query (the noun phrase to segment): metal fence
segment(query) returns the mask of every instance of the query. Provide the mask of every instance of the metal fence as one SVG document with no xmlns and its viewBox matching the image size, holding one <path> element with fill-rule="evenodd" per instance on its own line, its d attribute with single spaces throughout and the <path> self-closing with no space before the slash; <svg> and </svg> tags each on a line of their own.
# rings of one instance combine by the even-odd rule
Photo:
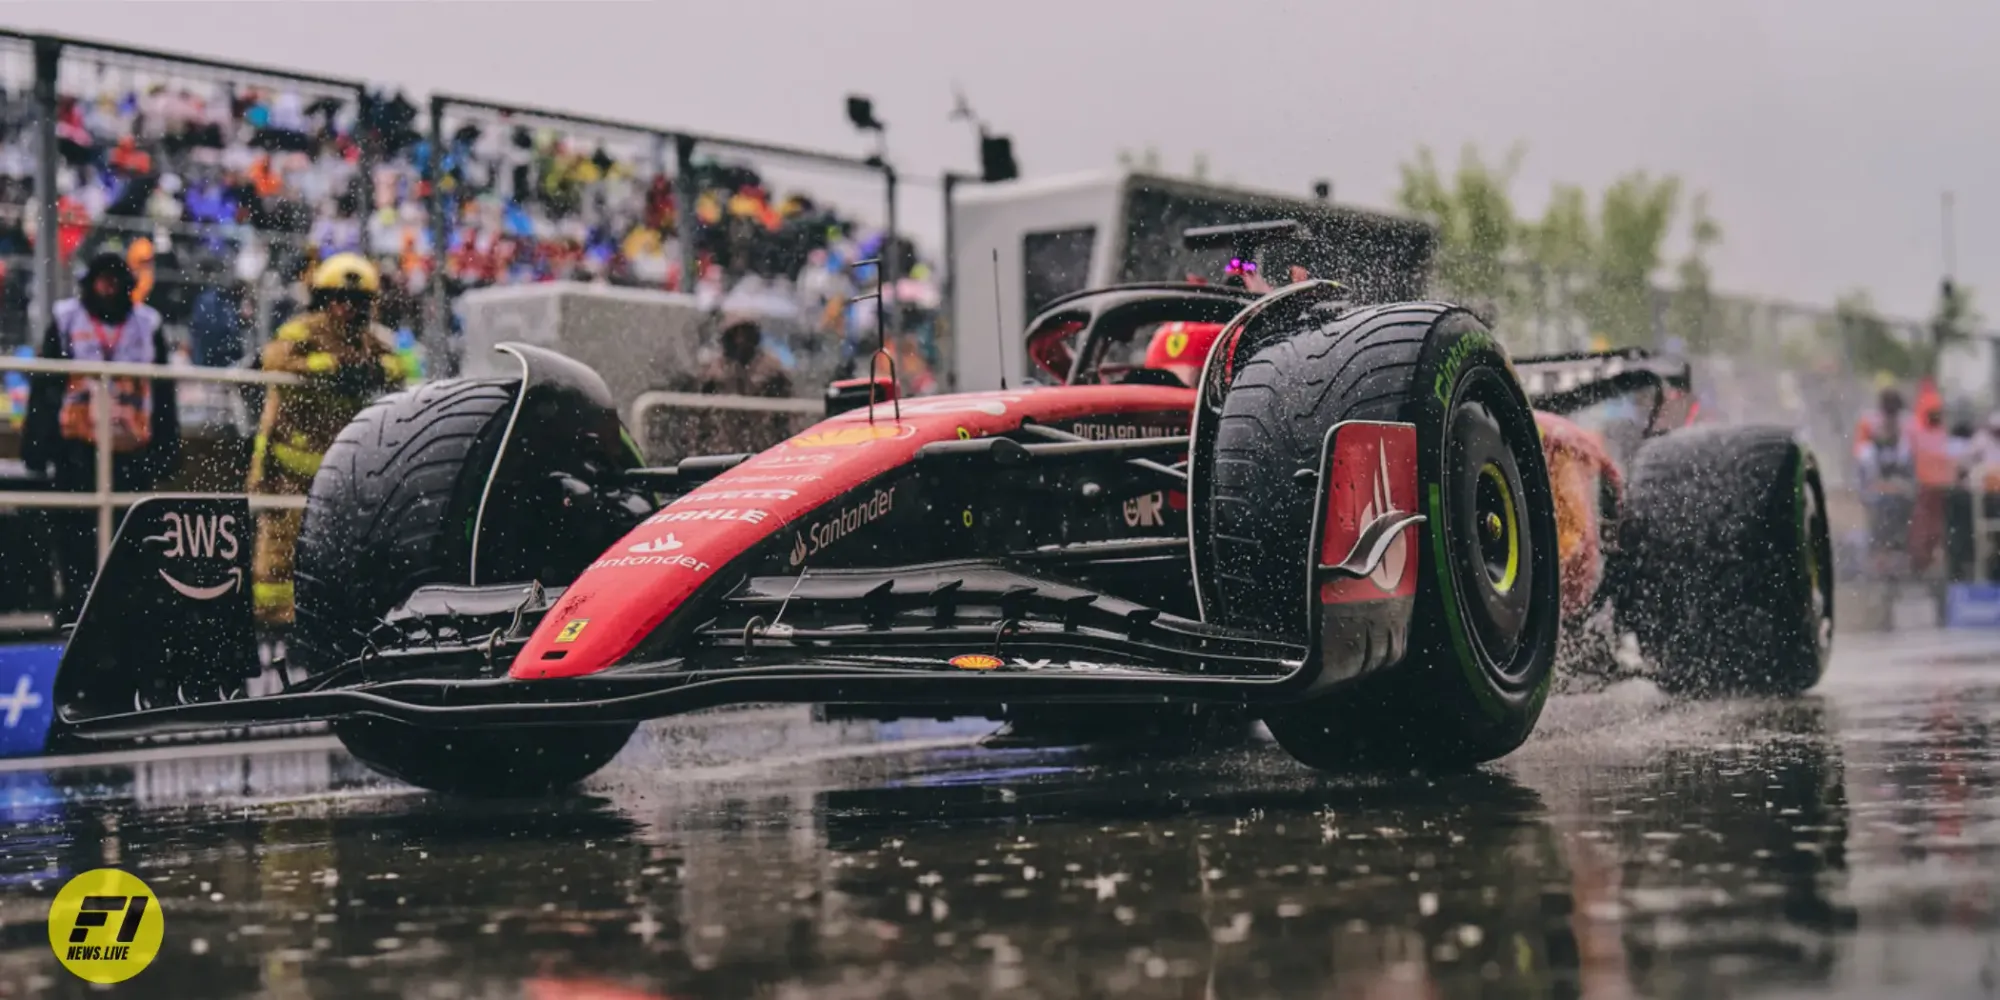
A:
<svg viewBox="0 0 2000 1000">
<path fill-rule="evenodd" d="M 99 563 L 107 557 L 113 536 L 115 510 L 160 493 L 121 493 L 113 491 L 113 446 L 111 392 L 113 379 L 167 379 L 209 384 L 280 386 L 297 384 L 301 377 L 287 373 L 110 362 L 61 361 L 37 358 L 0 358 L 0 371 L 93 378 L 97 381 L 93 410 L 95 448 L 94 491 L 87 493 L 46 490 L 0 491 L 0 507 L 44 509 L 90 509 L 95 511 Z M 249 499 L 252 509 L 304 508 L 304 496 L 254 495 Z"/>
<path fill-rule="evenodd" d="M 764 324 L 768 343 L 803 384 L 828 374 L 826 342 L 842 339 L 820 316 L 844 288 L 824 259 L 829 227 L 849 227 L 862 218 L 883 229 L 887 246 L 895 247 L 897 187 L 894 169 L 874 160 L 439 93 L 430 99 L 425 177 L 442 179 L 426 185 L 427 245 L 446 248 L 445 265 L 433 272 L 428 292 L 428 331 L 447 330 L 451 297 L 460 289 L 508 281 L 512 272 L 543 279 L 571 278 L 690 292 L 713 310 L 754 313 Z M 427 338 L 429 354 L 450 355 L 445 338 Z"/>
<path fill-rule="evenodd" d="M 63 37 L 0 32 L 0 222 L 0 345 L 34 344 L 56 299 L 68 293 L 76 264 L 101 250 L 122 253 L 138 273 L 149 304 L 160 310 L 195 361 L 232 360 L 255 348 L 259 336 L 298 303 L 288 288 L 314 255 L 330 249 L 366 249 L 372 174 L 380 150 L 367 141 L 344 147 L 332 137 L 371 135 L 362 122 L 370 101 L 362 82 Z"/>
<path fill-rule="evenodd" d="M 783 359 L 802 362 L 794 381 L 816 381 L 818 356 L 839 357 L 811 293 L 831 301 L 838 281 L 802 281 L 797 262 L 817 247 L 823 221 L 885 229 L 891 276 L 907 267 L 906 243 L 896 239 L 896 172 L 878 160 L 441 94 L 424 107 L 363 82 L 67 37 L 0 30 L 0 350 L 32 348 L 81 261 L 100 250 L 123 252 L 136 266 L 176 345 L 198 364 L 222 364 L 253 354 L 275 326 L 305 305 L 304 274 L 311 261 L 345 249 L 371 254 L 385 272 L 382 319 L 412 347 L 426 345 L 441 374 L 453 370 L 450 300 L 462 288 L 496 280 L 545 280 L 550 265 L 601 280 L 699 292 L 711 275 L 748 310 L 771 315 L 774 344 Z M 525 234 L 535 246 L 495 279 L 491 244 Z"/>
</svg>

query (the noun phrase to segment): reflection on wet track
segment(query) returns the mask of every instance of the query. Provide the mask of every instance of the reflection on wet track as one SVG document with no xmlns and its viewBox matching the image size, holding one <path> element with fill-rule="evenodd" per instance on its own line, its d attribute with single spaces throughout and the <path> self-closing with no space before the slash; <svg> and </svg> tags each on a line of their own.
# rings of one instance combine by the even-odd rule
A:
<svg viewBox="0 0 2000 1000">
<path fill-rule="evenodd" d="M 1108 996 L 1331 997 L 1893 995 L 1984 996 L 2000 990 L 2000 772 L 1991 736 L 2000 719 L 2000 657 L 1890 656 L 1860 644 L 1815 696 L 1792 701 L 1676 703 L 1641 685 L 1558 697 L 1531 745 L 1488 771 L 1446 780 L 1334 780 L 1303 771 L 1268 744 L 1195 759 L 1123 759 L 1079 751 L 980 751 L 942 728 L 885 755 L 837 739 L 810 746 L 796 713 L 755 714 L 725 729 L 673 726 L 649 732 L 582 794 L 553 802 L 486 804 L 441 800 L 376 779 L 323 739 L 0 771 L 0 996 L 89 996 L 49 954 L 42 911 L 68 874 L 111 863 L 141 874 L 162 897 L 167 942 L 155 965 L 120 991 L 158 996 L 437 997 L 467 998 Z"/>
</svg>

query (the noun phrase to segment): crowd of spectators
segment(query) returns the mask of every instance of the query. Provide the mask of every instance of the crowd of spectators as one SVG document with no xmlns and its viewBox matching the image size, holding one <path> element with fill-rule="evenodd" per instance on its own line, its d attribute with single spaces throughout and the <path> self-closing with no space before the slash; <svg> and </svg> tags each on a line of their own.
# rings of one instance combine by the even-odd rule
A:
<svg viewBox="0 0 2000 1000">
<path fill-rule="evenodd" d="M 1859 568 L 1872 577 L 1891 580 L 1941 577 L 1953 581 L 2000 579 L 2000 563 L 1979 566 L 1974 535 L 1981 521 L 2000 519 L 2000 411 L 1981 418 L 1970 407 L 1948 405 L 1931 382 L 1919 383 L 1912 401 L 1902 386 L 1885 381 L 1875 402 L 1855 423 L 1853 442 L 1854 479 L 1866 513 L 1866 557 Z"/>
<path fill-rule="evenodd" d="M 124 252 L 140 272 L 151 303 L 185 339 L 181 354 L 190 364 L 233 365 L 304 303 L 303 278 L 313 262 L 338 251 L 367 250 L 386 278 L 380 318 L 410 345 L 424 334 L 423 292 L 441 255 L 447 291 L 521 282 L 573 280 L 696 292 L 708 304 L 767 316 L 766 346 L 788 367 L 809 351 L 827 371 L 855 363 L 874 328 L 871 302 L 850 303 L 855 292 L 874 287 L 873 268 L 856 263 L 881 253 L 882 235 L 804 192 L 780 191 L 745 164 L 701 162 L 696 169 L 696 280 L 682 275 L 679 197 L 646 148 L 501 118 L 456 123 L 443 150 L 442 202 L 453 217 L 442 256 L 427 216 L 429 139 L 417 129 L 417 108 L 400 93 L 326 94 L 208 80 L 132 80 L 100 72 L 101 84 L 59 88 L 56 243 L 65 268 L 107 247 Z M 0 345 L 12 349 L 35 339 L 27 324 L 37 217 L 31 107 L 19 82 L 0 91 Z M 938 297 L 929 270 L 906 240 L 900 248 L 908 276 L 888 296 L 898 307 L 907 390 L 928 387 Z"/>
</svg>

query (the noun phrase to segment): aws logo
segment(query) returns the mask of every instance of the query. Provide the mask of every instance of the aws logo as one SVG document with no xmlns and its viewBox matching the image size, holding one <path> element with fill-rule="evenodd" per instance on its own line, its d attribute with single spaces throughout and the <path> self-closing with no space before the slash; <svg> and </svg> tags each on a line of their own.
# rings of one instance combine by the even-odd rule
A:
<svg viewBox="0 0 2000 1000">
<path fill-rule="evenodd" d="M 162 545 L 161 558 L 177 565 L 187 560 L 219 560 L 232 563 L 239 554 L 240 548 L 237 534 L 238 520 L 233 514 L 205 514 L 168 511 L 161 516 L 163 532 L 142 539 L 145 543 Z M 162 567 L 157 570 L 159 576 L 177 593 L 192 600 L 208 601 L 217 599 L 241 589 L 244 574 L 240 566 L 230 566 L 226 572 L 227 579 L 211 584 L 189 583 Z"/>
</svg>

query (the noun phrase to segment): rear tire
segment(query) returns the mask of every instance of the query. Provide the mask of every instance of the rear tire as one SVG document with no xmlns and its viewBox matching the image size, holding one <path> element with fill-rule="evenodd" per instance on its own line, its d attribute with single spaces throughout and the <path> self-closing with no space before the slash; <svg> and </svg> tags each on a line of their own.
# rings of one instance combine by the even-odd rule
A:
<svg viewBox="0 0 2000 1000">
<path fill-rule="evenodd" d="M 1471 313 L 1438 303 L 1372 307 L 1342 314 L 1332 305 L 1315 306 L 1298 318 L 1299 331 L 1258 351 L 1237 373 L 1221 403 L 1208 508 L 1214 599 L 1207 611 L 1213 621 L 1290 634 L 1307 618 L 1306 540 L 1311 537 L 1317 486 L 1297 470 L 1318 468 L 1326 433 L 1339 421 L 1405 421 L 1417 425 L 1420 511 L 1428 517 L 1414 558 L 1419 576 L 1408 651 L 1400 661 L 1266 716 L 1277 743 L 1299 760 L 1320 769 L 1462 768 L 1507 754 L 1527 739 L 1550 690 L 1559 617 L 1555 528 L 1546 469 L 1531 409 L 1498 343 Z M 1490 482 L 1505 519 L 1503 544 L 1513 555 L 1504 574 L 1491 568 L 1470 525 L 1484 521 L 1482 484 Z"/>
<path fill-rule="evenodd" d="M 1620 552 L 1628 567 L 1617 603 L 1622 620 L 1635 634 L 1660 686 L 1673 693 L 1787 695 L 1802 693 L 1820 681 L 1830 657 L 1833 629 L 1832 547 L 1820 474 L 1814 456 L 1786 429 L 1770 427 L 1702 427 L 1679 430 L 1647 443 L 1634 459 L 1620 524 Z"/>
<path fill-rule="evenodd" d="M 523 729 L 430 730 L 373 717 L 337 720 L 333 728 L 350 753 L 370 768 L 395 779 L 436 792 L 471 797 L 521 797 L 545 794 L 574 786 L 609 763 L 623 749 L 636 727 L 630 724 L 598 726 L 546 726 Z"/>
</svg>

